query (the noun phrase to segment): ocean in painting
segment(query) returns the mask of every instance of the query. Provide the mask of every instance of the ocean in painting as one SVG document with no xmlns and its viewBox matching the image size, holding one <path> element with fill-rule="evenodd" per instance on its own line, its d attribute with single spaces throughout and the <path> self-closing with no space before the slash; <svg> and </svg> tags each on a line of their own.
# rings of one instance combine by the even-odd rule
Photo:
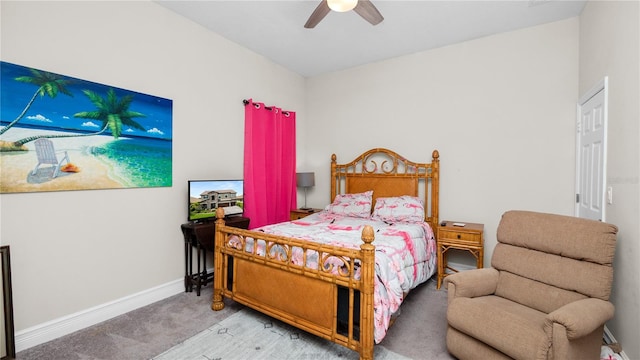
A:
<svg viewBox="0 0 640 360">
<path fill-rule="evenodd" d="M 112 141 L 102 146 L 92 148 L 93 155 L 98 157 L 114 166 L 115 175 L 130 187 L 155 187 L 172 186 L 172 154 L 171 141 L 160 140 L 147 138 L 120 138 L 122 139 Z"/>
</svg>

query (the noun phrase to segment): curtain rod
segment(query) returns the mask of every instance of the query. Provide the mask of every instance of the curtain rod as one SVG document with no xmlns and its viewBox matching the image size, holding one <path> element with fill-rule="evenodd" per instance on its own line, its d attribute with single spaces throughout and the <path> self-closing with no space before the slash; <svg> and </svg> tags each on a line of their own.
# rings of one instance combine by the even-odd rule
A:
<svg viewBox="0 0 640 360">
<path fill-rule="evenodd" d="M 249 100 L 245 99 L 243 99 L 243 103 L 245 106 L 249 104 L 250 102 Z M 272 107 L 268 107 L 266 106 L 264 107 L 268 110 L 272 110 Z"/>
<path fill-rule="evenodd" d="M 249 104 L 250 103 L 249 100 L 245 99 L 242 100 L 242 101 L 245 106 Z M 282 111 L 282 112 L 285 116 L 289 116 L 289 111 Z M 274 109 L 272 107 L 264 106 L 266 110 L 270 110 Z"/>
</svg>

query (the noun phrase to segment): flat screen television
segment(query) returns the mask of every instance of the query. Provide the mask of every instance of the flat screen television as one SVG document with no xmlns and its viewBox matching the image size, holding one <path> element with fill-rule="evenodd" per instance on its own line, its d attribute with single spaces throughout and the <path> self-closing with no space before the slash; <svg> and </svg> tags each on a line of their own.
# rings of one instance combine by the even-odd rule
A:
<svg viewBox="0 0 640 360">
<path fill-rule="evenodd" d="M 225 216 L 240 215 L 243 213 L 243 188 L 244 182 L 240 179 L 234 179 L 228 180 L 217 179 L 213 180 L 188 180 L 188 195 L 189 200 L 188 207 L 188 221 L 193 222 L 198 222 L 215 221 L 217 207 L 222 207 L 225 212 Z"/>
</svg>

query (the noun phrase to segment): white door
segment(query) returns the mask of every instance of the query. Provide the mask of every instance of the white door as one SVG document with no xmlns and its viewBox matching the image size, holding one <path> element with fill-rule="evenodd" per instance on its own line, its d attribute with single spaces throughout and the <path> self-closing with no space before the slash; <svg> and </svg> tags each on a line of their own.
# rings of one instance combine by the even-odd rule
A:
<svg viewBox="0 0 640 360">
<path fill-rule="evenodd" d="M 605 221 L 606 151 L 607 116 L 607 78 L 601 84 L 583 96 L 578 106 L 577 137 L 576 141 L 577 145 L 576 204 L 576 217 Z"/>
</svg>

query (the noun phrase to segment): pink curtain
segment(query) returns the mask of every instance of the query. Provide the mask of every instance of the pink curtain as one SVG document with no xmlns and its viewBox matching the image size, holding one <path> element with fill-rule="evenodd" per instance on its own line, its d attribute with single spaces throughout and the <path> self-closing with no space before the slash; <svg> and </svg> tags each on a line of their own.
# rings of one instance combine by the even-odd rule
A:
<svg viewBox="0 0 640 360">
<path fill-rule="evenodd" d="M 244 216 L 250 218 L 250 228 L 286 221 L 290 219 L 289 210 L 296 208 L 297 200 L 295 165 L 296 161 L 295 112 L 285 111 L 274 106 L 267 107 L 262 103 L 258 103 L 248 100 L 245 104 L 244 174 Z"/>
</svg>

